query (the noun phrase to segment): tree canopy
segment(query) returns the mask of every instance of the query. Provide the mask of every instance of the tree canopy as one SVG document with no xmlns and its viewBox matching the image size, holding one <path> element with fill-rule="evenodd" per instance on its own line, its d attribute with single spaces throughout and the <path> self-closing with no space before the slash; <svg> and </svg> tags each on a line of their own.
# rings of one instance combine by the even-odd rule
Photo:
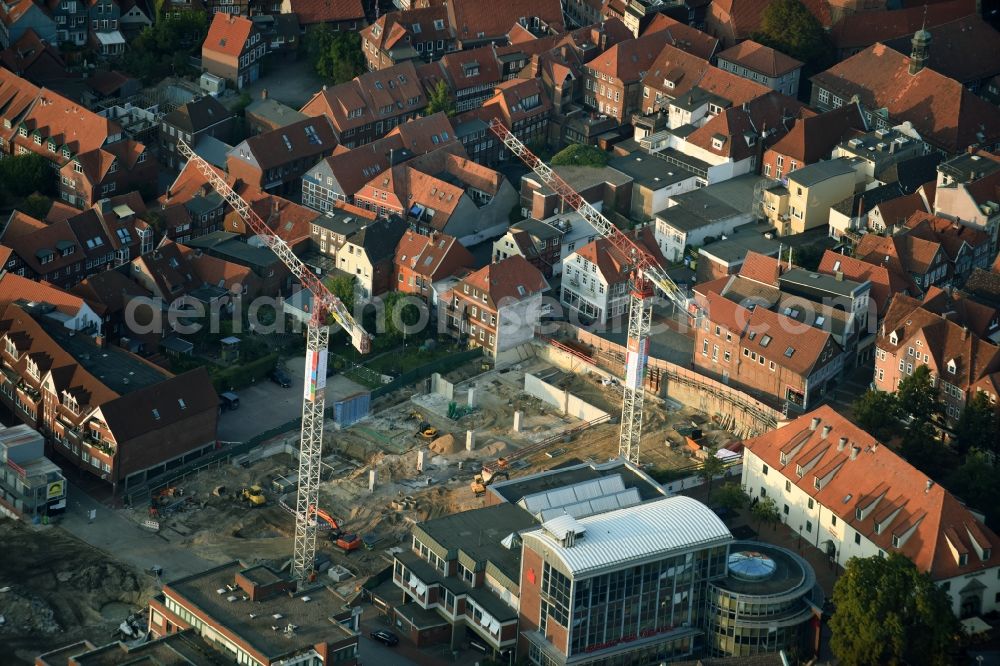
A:
<svg viewBox="0 0 1000 666">
<path fill-rule="evenodd" d="M 961 454 L 973 450 L 985 451 L 1000 455 L 1000 415 L 985 393 L 977 391 L 964 408 L 955 427 L 954 433 L 956 447 Z"/>
<path fill-rule="evenodd" d="M 841 663 L 860 666 L 893 665 L 906 663 L 935 664 L 949 664 L 948 652 L 958 631 L 958 622 L 952 612 L 948 594 L 932 582 L 928 574 L 920 572 L 909 559 L 896 552 L 886 557 L 852 558 L 834 587 L 833 602 L 836 609 L 829 622 L 832 633 L 830 647 Z"/>
<path fill-rule="evenodd" d="M 705 452 L 709 455 L 702 461 L 702 465 L 698 471 L 698 475 L 707 485 L 707 493 L 706 497 L 711 498 L 712 486 L 715 477 L 721 474 L 725 471 L 725 464 L 721 459 L 715 456 L 713 452 Z"/>
<path fill-rule="evenodd" d="M 870 434 L 881 441 L 887 441 L 897 432 L 900 426 L 901 411 L 898 400 L 895 394 L 876 390 L 868 390 L 853 403 L 854 416 L 859 425 Z"/>
<path fill-rule="evenodd" d="M 455 102 L 450 90 L 443 79 L 438 82 L 430 92 L 428 98 L 428 104 L 425 112 L 428 116 L 438 112 L 444 112 L 447 116 L 451 117 L 456 114 Z"/>
<path fill-rule="evenodd" d="M 897 392 L 900 408 L 916 420 L 924 422 L 932 421 L 934 416 L 941 412 L 938 390 L 932 380 L 930 369 L 927 365 L 920 365 L 910 375 L 903 378 L 900 383 Z"/>
<path fill-rule="evenodd" d="M 551 161 L 552 166 L 583 166 L 602 167 L 606 165 L 609 158 L 608 153 L 598 148 L 581 144 L 572 144 L 554 155 Z"/>
<path fill-rule="evenodd" d="M 722 485 L 716 489 L 712 499 L 717 506 L 733 510 L 740 510 L 747 506 L 749 499 L 739 484 L 730 482 Z"/>
<path fill-rule="evenodd" d="M 336 84 L 347 82 L 364 72 L 366 67 L 360 36 L 355 32 L 341 31 L 333 32 L 325 23 L 309 29 L 304 40 L 305 51 L 317 74 L 321 77 Z"/>
<path fill-rule="evenodd" d="M 773 498 L 769 497 L 761 497 L 755 502 L 751 504 L 751 512 L 758 522 L 758 530 L 763 523 L 772 524 L 777 524 L 781 518 L 777 505 Z"/>
<path fill-rule="evenodd" d="M 759 31 L 752 36 L 754 40 L 784 53 L 805 63 L 804 69 L 809 73 L 824 70 L 833 60 L 833 47 L 822 25 L 800 0 L 774 0 L 768 4 L 762 15 Z"/>
<path fill-rule="evenodd" d="M 182 75 L 194 71 L 190 63 L 190 56 L 199 54 L 201 46 L 207 34 L 209 21 L 207 13 L 195 11 L 183 11 L 179 13 L 159 17 L 152 26 L 148 26 L 135 38 L 123 57 L 120 64 L 121 68 L 149 84 L 154 83 L 171 74 Z"/>
<path fill-rule="evenodd" d="M 0 158 L 0 186 L 12 197 L 25 197 L 36 192 L 44 195 L 53 192 L 55 184 L 55 173 L 50 166 L 48 161 L 43 156 L 33 153 L 25 154 Z"/>
<path fill-rule="evenodd" d="M 995 530 L 1000 529 L 1000 506 L 997 502 L 997 497 L 1000 497 L 1000 469 L 982 452 L 973 449 L 966 457 L 964 463 L 951 473 L 945 482 L 945 486 L 971 506 L 984 512 L 986 524 Z"/>
</svg>

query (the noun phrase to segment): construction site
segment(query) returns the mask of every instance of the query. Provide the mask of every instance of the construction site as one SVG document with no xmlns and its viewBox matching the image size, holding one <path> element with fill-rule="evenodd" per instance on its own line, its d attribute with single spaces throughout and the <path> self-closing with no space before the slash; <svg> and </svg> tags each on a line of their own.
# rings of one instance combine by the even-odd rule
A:
<svg viewBox="0 0 1000 666">
<path fill-rule="evenodd" d="M 386 397 L 370 417 L 344 430 L 325 429 L 318 501 L 314 515 L 318 532 L 316 568 L 321 574 L 330 568 L 334 585 L 345 598 L 351 598 L 365 578 L 385 568 L 414 523 L 485 505 L 474 487 L 477 477 L 488 486 L 492 469 L 505 476 L 528 474 L 579 461 L 602 462 L 618 456 L 622 387 L 605 372 L 568 373 L 539 356 L 474 375 L 467 367 L 429 380 Z M 293 547 L 299 434 L 292 432 L 222 466 L 204 470 L 156 492 L 150 505 L 121 509 L 138 527 L 165 534 L 173 547 L 191 548 L 208 561 L 222 563 L 238 558 L 248 563 L 288 568 Z M 685 444 L 685 432 L 702 431 L 702 443 L 720 449 L 736 439 L 706 414 L 651 396 L 646 401 L 641 463 L 649 470 L 677 470 L 697 466 L 697 451 Z"/>
</svg>

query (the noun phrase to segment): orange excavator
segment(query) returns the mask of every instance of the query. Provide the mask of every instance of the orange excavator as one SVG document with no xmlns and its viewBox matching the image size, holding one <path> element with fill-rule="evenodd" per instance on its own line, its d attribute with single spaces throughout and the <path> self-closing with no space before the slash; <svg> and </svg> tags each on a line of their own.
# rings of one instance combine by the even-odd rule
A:
<svg viewBox="0 0 1000 666">
<path fill-rule="evenodd" d="M 472 490 L 477 497 L 483 495 L 486 491 L 486 487 L 495 481 L 500 476 L 509 479 L 509 467 L 507 459 L 500 457 L 494 463 L 490 463 L 483 466 L 481 473 L 476 475 L 470 486 Z"/>
<path fill-rule="evenodd" d="M 340 528 L 338 522 L 329 514 L 325 511 L 315 506 L 310 506 L 309 511 L 310 518 L 313 516 L 326 522 L 331 527 L 330 540 L 335 541 L 336 545 L 343 550 L 348 552 L 359 548 L 362 544 L 362 540 L 353 534 L 344 534 Z"/>
</svg>

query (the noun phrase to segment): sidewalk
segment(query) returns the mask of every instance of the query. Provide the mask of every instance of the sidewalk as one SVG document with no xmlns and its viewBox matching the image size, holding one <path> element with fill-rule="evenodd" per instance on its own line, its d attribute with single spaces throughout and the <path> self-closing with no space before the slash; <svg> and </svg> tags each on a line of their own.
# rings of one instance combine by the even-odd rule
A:
<svg viewBox="0 0 1000 666">
<path fill-rule="evenodd" d="M 123 561 L 147 573 L 155 565 L 162 567 L 164 579 L 171 580 L 201 571 L 215 564 L 198 556 L 187 546 L 180 543 L 182 536 L 172 533 L 156 534 L 142 528 L 117 511 L 111 509 L 87 495 L 76 485 L 70 481 L 67 496 L 67 511 L 59 519 L 57 526 L 89 544 L 107 553 L 113 558 Z M 93 523 L 89 517 L 89 511 L 96 511 Z"/>
</svg>

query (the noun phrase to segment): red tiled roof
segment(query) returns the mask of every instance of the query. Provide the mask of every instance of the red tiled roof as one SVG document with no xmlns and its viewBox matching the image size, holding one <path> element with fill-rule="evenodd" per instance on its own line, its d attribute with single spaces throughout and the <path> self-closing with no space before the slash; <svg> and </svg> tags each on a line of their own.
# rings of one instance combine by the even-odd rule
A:
<svg viewBox="0 0 1000 666">
<path fill-rule="evenodd" d="M 505 0 L 499 3 L 491 3 L 480 0 L 451 0 L 447 4 L 450 21 L 459 40 L 491 39 L 504 36 L 523 18 L 537 18 L 558 32 L 563 32 L 563 19 L 561 3 L 557 0 Z M 485 37 L 478 37 L 481 32 Z"/>
<path fill-rule="evenodd" d="M 688 52 L 702 59 L 709 60 L 715 55 L 719 42 L 717 38 L 680 22 L 662 13 L 657 13 L 642 33 L 643 35 L 661 31 L 667 31 L 668 43 L 680 49 Z"/>
<path fill-rule="evenodd" d="M 788 56 L 772 48 L 763 45 L 752 40 L 746 40 L 718 54 L 718 59 L 741 65 L 750 70 L 775 78 L 802 67 L 804 63 Z"/>
<path fill-rule="evenodd" d="M 777 153 L 786 156 L 804 165 L 812 164 L 827 157 L 844 136 L 853 129 L 864 130 L 865 124 L 862 113 L 856 104 L 845 104 L 839 108 L 819 114 L 798 119 L 793 127 L 770 148 Z"/>
<path fill-rule="evenodd" d="M 952 261 L 956 260 L 963 245 L 968 245 L 971 251 L 981 246 L 989 244 L 991 238 L 985 231 L 921 211 L 917 211 L 910 216 L 904 224 L 909 230 L 910 235 L 932 242 L 939 243 Z"/>
<path fill-rule="evenodd" d="M 874 11 L 864 11 L 846 15 L 835 24 L 830 33 L 832 41 L 838 50 L 845 50 L 866 48 L 878 42 L 884 42 L 898 37 L 911 36 L 923 26 L 930 28 L 976 12 L 976 0 L 950 0 L 946 2 L 941 2 L 901 9 Z M 932 53 L 937 43 L 932 43 Z"/>
<path fill-rule="evenodd" d="M 603 53 L 586 62 L 587 67 L 626 83 L 636 82 L 650 68 L 665 45 L 669 44 L 673 41 L 669 31 L 662 30 L 657 32 L 648 32 L 636 39 L 628 40 L 615 45 Z"/>
<path fill-rule="evenodd" d="M 462 280 L 466 284 L 488 294 L 489 300 L 488 304 L 495 308 L 504 300 L 520 300 L 525 297 L 544 291 L 549 286 L 541 272 L 520 255 L 514 255 L 498 262 L 490 264 L 474 272 Z"/>
<path fill-rule="evenodd" d="M 982 54 L 1000 53 L 1000 33 L 974 12 L 968 16 L 935 26 L 931 29 L 932 41 L 927 66 L 949 77 L 964 83 L 971 84 L 990 78 L 1000 73 L 1000 58 L 982 57 Z M 906 55 L 911 51 L 910 34 L 887 43 L 887 45 Z M 938 7 L 942 5 L 936 4 L 928 7 Z"/>
<path fill-rule="evenodd" d="M 301 25 L 330 22 L 356 21 L 361 22 L 365 20 L 365 13 L 361 0 L 288 0 L 290 7 L 290 12 L 296 14 Z"/>
<path fill-rule="evenodd" d="M 8 304 L 23 299 L 30 302 L 42 302 L 53 306 L 62 313 L 71 317 L 76 316 L 84 304 L 84 300 L 44 281 L 36 281 L 8 272 L 0 272 L 0 309 Z"/>
<path fill-rule="evenodd" d="M 947 378 L 948 382 L 965 390 L 988 375 L 1000 371 L 1000 347 L 971 333 L 966 326 L 924 307 L 920 301 L 906 296 L 897 296 L 892 302 L 884 319 L 877 343 L 882 349 L 899 351 L 913 345 L 912 340 L 921 338 L 930 357 L 928 365 L 934 374 Z M 894 333 L 897 341 L 894 345 L 890 339 Z M 954 363 L 954 373 L 948 367 L 949 363 Z"/>
<path fill-rule="evenodd" d="M 936 581 L 997 566 L 993 561 L 981 562 L 970 540 L 976 539 L 980 547 L 997 551 L 1000 540 L 949 492 L 828 406 L 824 405 L 780 428 L 745 442 L 746 448 L 770 467 L 885 552 L 898 552 L 912 560 L 919 570 L 929 573 Z M 961 566 L 950 550 L 947 533 L 957 551 L 970 551 L 967 564 Z M 816 488 L 815 481 L 821 470 L 832 475 L 820 478 L 820 489 Z M 796 470 L 801 467 L 809 470 L 800 476 Z M 813 419 L 819 419 L 818 427 L 812 428 Z M 864 517 L 859 520 L 857 512 L 860 508 Z M 841 451 L 840 439 L 847 438 Z M 876 533 L 875 520 L 881 521 Z M 873 509 L 868 509 L 874 501 L 878 502 Z M 899 546 L 892 545 L 895 538 Z"/>
<path fill-rule="evenodd" d="M 845 99 L 858 95 L 861 103 L 870 109 L 885 108 L 894 121 L 910 121 L 918 132 L 929 141 L 951 152 L 958 152 L 973 144 L 990 145 L 1000 140 L 1000 110 L 967 90 L 962 84 L 925 67 L 912 76 L 909 72 L 910 58 L 881 44 L 877 44 L 813 77 L 815 84 Z"/>
<path fill-rule="evenodd" d="M 407 266 L 416 273 L 430 280 L 440 279 L 447 276 L 438 274 L 443 262 L 450 255 L 454 256 L 460 267 L 469 268 L 474 265 L 475 260 L 465 247 L 450 235 L 439 233 L 428 236 L 419 234 L 413 231 L 407 231 L 401 239 L 396 251 L 395 262 L 397 266 Z"/>
<path fill-rule="evenodd" d="M 220 54 L 231 57 L 239 57 L 253 31 L 253 22 L 241 16 L 220 12 L 215 14 L 202 47 L 202 51 Z"/>
<path fill-rule="evenodd" d="M 748 251 L 738 274 L 743 277 L 768 285 L 778 287 L 779 278 L 783 271 L 783 264 L 778 259 L 752 251 Z"/>
<path fill-rule="evenodd" d="M 826 250 L 818 268 L 818 272 L 833 275 L 839 271 L 848 279 L 860 282 L 867 280 L 871 281 L 871 298 L 875 302 L 879 317 L 885 316 L 889 303 L 894 294 L 916 293 L 917 289 L 910 277 L 904 273 L 895 269 L 894 265 L 878 265 L 846 255 L 839 254 L 831 250 Z"/>
</svg>

